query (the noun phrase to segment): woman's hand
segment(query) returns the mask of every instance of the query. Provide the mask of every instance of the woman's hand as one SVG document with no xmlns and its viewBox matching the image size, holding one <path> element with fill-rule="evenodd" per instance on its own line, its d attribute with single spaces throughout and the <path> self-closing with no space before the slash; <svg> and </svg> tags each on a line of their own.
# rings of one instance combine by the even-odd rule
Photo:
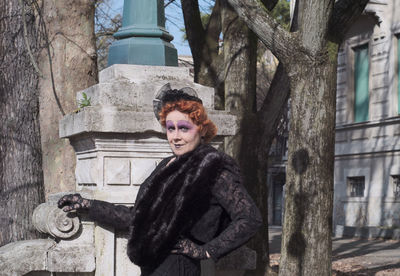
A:
<svg viewBox="0 0 400 276">
<path fill-rule="evenodd" d="M 92 200 L 82 198 L 80 194 L 70 194 L 63 196 L 58 202 L 58 208 L 61 208 L 66 212 L 74 210 L 82 210 L 89 209 L 91 205 Z"/>
<path fill-rule="evenodd" d="M 210 256 L 206 250 L 201 246 L 195 243 L 188 239 L 183 239 L 178 241 L 171 253 L 180 254 L 181 254 L 185 255 L 194 259 L 200 259 L 198 260 L 210 258 Z"/>
</svg>

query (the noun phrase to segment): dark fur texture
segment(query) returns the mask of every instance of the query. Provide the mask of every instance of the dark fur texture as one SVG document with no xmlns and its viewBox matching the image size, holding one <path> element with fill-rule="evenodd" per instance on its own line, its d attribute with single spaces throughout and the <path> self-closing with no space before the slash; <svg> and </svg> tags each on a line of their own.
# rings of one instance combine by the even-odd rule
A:
<svg viewBox="0 0 400 276">
<path fill-rule="evenodd" d="M 131 237 L 128 243 L 128 255 L 132 262 L 140 266 L 157 266 L 170 252 L 180 237 L 185 236 L 192 227 L 208 209 L 211 197 L 211 189 L 223 167 L 225 154 L 219 152 L 209 145 L 200 145 L 193 151 L 179 157 L 167 167 L 163 168 L 147 179 L 142 196 L 136 203 L 136 211 L 131 230 Z"/>
</svg>

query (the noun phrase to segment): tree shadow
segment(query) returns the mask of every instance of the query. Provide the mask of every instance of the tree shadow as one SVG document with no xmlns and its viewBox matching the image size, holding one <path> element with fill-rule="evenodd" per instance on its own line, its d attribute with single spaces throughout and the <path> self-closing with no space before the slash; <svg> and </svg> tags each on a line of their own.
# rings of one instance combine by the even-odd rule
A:
<svg viewBox="0 0 400 276">
<path fill-rule="evenodd" d="M 362 268 L 358 270 L 354 270 L 350 272 L 344 272 L 336 270 L 331 271 L 336 274 L 333 275 L 340 276 L 354 276 L 358 275 L 367 276 L 372 276 L 377 275 L 378 272 L 383 272 L 381 271 L 389 270 L 400 269 L 400 262 L 396 264 L 393 264 L 385 265 L 381 266 L 372 268 Z M 388 274 L 389 275 L 396 275 L 394 274 Z M 382 274 L 382 275 L 386 275 L 386 274 Z"/>
<path fill-rule="evenodd" d="M 400 241 L 390 243 L 386 240 L 380 239 L 371 240 L 363 239 L 359 239 L 355 240 L 351 240 L 350 242 L 343 243 L 336 247 L 332 252 L 333 259 L 336 260 L 359 256 L 363 256 L 369 254 L 380 251 L 393 250 L 400 250 Z M 334 238 L 333 241 L 334 244 L 348 239 Z"/>
</svg>

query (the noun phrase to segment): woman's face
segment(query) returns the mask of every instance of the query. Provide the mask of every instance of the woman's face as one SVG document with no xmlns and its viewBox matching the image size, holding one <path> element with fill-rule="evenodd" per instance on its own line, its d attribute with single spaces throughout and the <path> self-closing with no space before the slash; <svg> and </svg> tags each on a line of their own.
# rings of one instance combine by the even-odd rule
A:
<svg viewBox="0 0 400 276">
<path fill-rule="evenodd" d="M 192 120 L 189 118 L 188 114 L 175 110 L 167 114 L 166 119 L 166 124 L 167 138 L 170 146 L 174 154 L 178 156 L 184 154 L 193 150 L 200 144 L 201 140 L 201 135 L 198 126 L 194 124 Z"/>
</svg>

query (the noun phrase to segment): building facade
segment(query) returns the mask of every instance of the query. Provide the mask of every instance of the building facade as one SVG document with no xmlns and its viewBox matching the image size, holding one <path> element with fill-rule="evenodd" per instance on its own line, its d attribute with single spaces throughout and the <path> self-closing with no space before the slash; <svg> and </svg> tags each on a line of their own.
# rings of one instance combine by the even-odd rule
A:
<svg viewBox="0 0 400 276">
<path fill-rule="evenodd" d="M 396 0 L 369 1 L 364 14 L 357 21 L 348 32 L 345 41 L 340 47 L 338 56 L 336 130 L 335 167 L 334 225 L 341 225 L 357 227 L 367 226 L 390 227 L 400 227 L 400 96 L 399 68 L 400 58 L 400 1 Z"/>
<path fill-rule="evenodd" d="M 396 228 L 400 227 L 400 66 L 400 0 L 375 0 L 369 2 L 363 15 L 356 21 L 348 32 L 338 54 L 335 164 L 334 187 L 334 211 L 333 222 L 334 226 L 365 227 Z M 273 150 L 268 175 L 269 191 L 269 225 L 280 225 L 282 221 L 285 166 L 287 162 L 285 141 L 277 141 Z"/>
</svg>

